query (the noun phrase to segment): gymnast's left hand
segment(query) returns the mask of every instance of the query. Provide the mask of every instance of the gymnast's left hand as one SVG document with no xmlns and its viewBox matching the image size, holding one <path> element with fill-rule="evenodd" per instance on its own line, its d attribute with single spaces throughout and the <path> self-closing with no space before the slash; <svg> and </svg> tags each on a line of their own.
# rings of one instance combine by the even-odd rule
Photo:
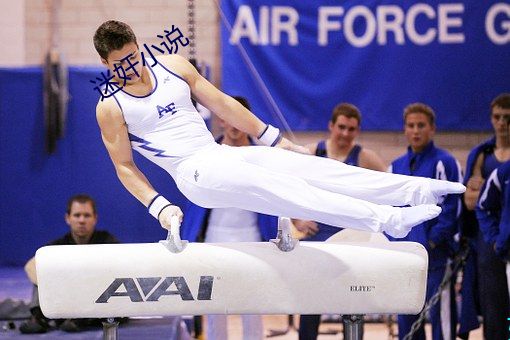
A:
<svg viewBox="0 0 510 340">
<path fill-rule="evenodd" d="M 173 216 L 177 216 L 179 219 L 179 223 L 182 223 L 183 217 L 183 213 L 179 207 L 175 205 L 169 205 L 162 210 L 159 216 L 159 220 L 161 225 L 164 229 L 170 230 L 171 228 L 171 220 Z"/>
<path fill-rule="evenodd" d="M 283 136 L 278 143 L 277 142 L 276 147 L 280 147 L 280 148 L 304 154 L 310 154 L 309 150 L 303 146 L 296 144 L 293 143 Z"/>
</svg>

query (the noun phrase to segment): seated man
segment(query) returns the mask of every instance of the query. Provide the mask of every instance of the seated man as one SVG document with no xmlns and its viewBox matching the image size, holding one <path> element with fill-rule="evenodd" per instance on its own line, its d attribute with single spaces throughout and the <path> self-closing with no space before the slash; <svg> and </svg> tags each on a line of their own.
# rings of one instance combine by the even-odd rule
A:
<svg viewBox="0 0 510 340">
<path fill-rule="evenodd" d="M 70 232 L 62 237 L 51 242 L 47 245 L 68 245 L 120 243 L 119 240 L 107 231 L 95 230 L 98 216 L 97 217 L 96 202 L 92 197 L 84 194 L 78 194 L 69 199 L 66 212 L 65 219 L 70 228 Z M 31 319 L 20 325 L 20 329 L 21 333 L 46 333 L 50 328 L 50 320 L 44 316 L 39 305 L 39 301 L 36 272 L 35 267 L 35 258 L 31 258 L 24 267 L 30 280 L 34 285 L 31 304 L 30 305 Z M 61 330 L 72 332 L 79 332 L 85 327 L 96 325 L 101 326 L 100 320 L 94 319 L 69 319 L 56 322 Z"/>
</svg>

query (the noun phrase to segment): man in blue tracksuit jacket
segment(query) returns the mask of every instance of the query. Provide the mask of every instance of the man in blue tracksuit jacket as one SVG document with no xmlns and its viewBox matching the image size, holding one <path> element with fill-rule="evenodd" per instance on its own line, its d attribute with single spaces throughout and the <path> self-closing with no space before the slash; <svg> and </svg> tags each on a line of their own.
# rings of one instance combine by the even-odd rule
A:
<svg viewBox="0 0 510 340">
<path fill-rule="evenodd" d="M 465 246 L 469 247 L 469 252 L 464 265 L 462 284 L 460 293 L 462 301 L 461 307 L 459 313 L 459 323 L 458 336 L 462 339 L 469 339 L 469 332 L 480 327 L 478 316 L 481 312 L 479 306 L 478 277 L 478 246 L 477 248 L 479 230 L 478 221 L 474 211 L 467 208 L 465 204 L 462 204 L 461 220 L 459 230 L 462 242 L 465 242 Z M 495 147 L 496 137 L 492 138 L 479 144 L 470 151 L 466 163 L 466 169 L 463 184 L 468 186 L 468 182 L 473 174 L 473 169 L 478 158 L 482 154 L 486 155 L 492 153 Z"/>
<path fill-rule="evenodd" d="M 435 132 L 435 113 L 429 106 L 419 103 L 415 103 L 407 106 L 404 111 L 404 132 L 409 144 L 407 153 L 393 161 L 390 167 L 390 171 L 397 174 L 411 175 L 458 182 L 462 181 L 461 167 L 457 160 L 446 151 L 435 146 L 432 139 Z M 447 270 L 449 260 L 452 255 L 453 236 L 457 233 L 461 202 L 459 195 L 448 195 L 441 204 L 442 212 L 438 217 L 414 227 L 406 237 L 401 239 L 389 239 L 393 241 L 411 241 L 420 243 L 428 250 L 429 261 L 426 297 L 427 301 L 436 293 Z M 430 318 L 432 326 L 433 340 L 455 339 L 455 310 L 453 288 L 453 283 L 446 289 L 441 299 L 430 311 Z M 414 315 L 398 315 L 399 339 L 403 339 L 409 332 L 413 323 L 419 318 Z M 412 339 L 425 339 L 425 334 L 423 326 L 415 333 Z M 441 310 L 448 310 L 442 314 Z"/>
<path fill-rule="evenodd" d="M 507 290 L 506 264 L 496 254 L 492 246 L 485 241 L 481 231 L 474 211 L 480 196 L 482 186 L 491 173 L 509 159 L 510 151 L 510 145 L 508 121 L 510 117 L 510 93 L 502 93 L 494 98 L 490 105 L 490 118 L 494 133 L 494 137 L 476 146 L 469 154 L 466 169 L 465 184 L 467 189 L 463 196 L 464 202 L 462 215 L 461 232 L 462 237 L 469 240 L 470 252 L 464 269 L 461 293 L 462 301 L 462 309 L 460 315 L 459 337 L 467 339 L 470 330 L 478 327 L 477 312 L 483 316 L 483 330 L 484 338 L 494 340 L 505 340 L 510 338 L 508 327 L 502 327 L 507 324 L 508 311 L 510 307 L 510 299 Z"/>
<path fill-rule="evenodd" d="M 476 207 L 476 214 L 479 222 L 479 226 L 485 240 L 495 251 L 497 255 L 508 263 L 510 259 L 510 165 L 510 161 L 507 161 L 493 171 L 489 177 L 485 182 L 482 188 L 478 203 Z M 507 311 L 506 316 L 510 315 Z"/>
</svg>

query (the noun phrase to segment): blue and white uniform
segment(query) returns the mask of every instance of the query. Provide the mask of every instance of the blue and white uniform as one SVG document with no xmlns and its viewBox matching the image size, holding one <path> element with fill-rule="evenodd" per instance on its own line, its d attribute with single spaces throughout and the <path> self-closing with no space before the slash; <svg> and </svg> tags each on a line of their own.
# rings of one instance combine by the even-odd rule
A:
<svg viewBox="0 0 510 340">
<path fill-rule="evenodd" d="M 480 193 L 478 202 L 475 209 L 479 223 L 481 238 L 478 244 L 479 255 L 478 260 L 479 278 L 481 311 L 484 319 L 483 328 L 484 338 L 497 340 L 510 338 L 509 328 L 500 326 L 510 314 L 510 303 L 508 267 L 510 242 L 510 160 L 499 166 L 488 175 Z"/>
<path fill-rule="evenodd" d="M 137 97 L 120 90 L 114 95 L 126 122 L 132 148 L 167 171 L 174 179 L 180 191 L 194 203 L 207 208 L 235 207 L 271 215 L 313 220 L 332 225 L 376 232 L 396 230 L 402 226 L 403 214 L 400 209 L 391 206 L 414 205 L 434 202 L 430 180 L 387 174 L 345 165 L 337 161 L 264 146 L 233 147 L 217 144 L 191 102 L 190 89 L 185 80 L 162 65 L 158 64 L 148 70 L 154 78 L 154 89 L 147 96 Z"/>
<path fill-rule="evenodd" d="M 470 254 L 464 270 L 462 292 L 462 308 L 460 322 L 460 330 L 464 329 L 466 333 L 478 325 L 477 313 L 481 314 L 483 319 L 483 330 L 484 338 L 497 340 L 510 338 L 510 331 L 500 324 L 507 322 L 508 313 L 510 308 L 510 296 L 507 289 L 506 263 L 498 257 L 492 246 L 484 240 L 475 211 L 463 210 L 462 230 L 463 234 L 473 238 L 471 243 Z M 492 138 L 477 145 L 469 154 L 466 166 L 466 183 L 472 175 L 474 165 L 477 159 L 482 156 L 481 176 L 486 180 L 495 169 L 503 163 L 495 158 L 496 138 Z M 464 305 L 469 309 L 464 312 Z"/>
<path fill-rule="evenodd" d="M 476 208 L 476 213 L 479 223 L 480 229 L 484 237 L 485 242 L 495 248 L 496 254 L 506 261 L 510 259 L 510 185 L 510 161 L 507 161 L 495 169 L 490 175 L 483 185 Z"/>
<path fill-rule="evenodd" d="M 469 332 L 480 327 L 478 316 L 481 312 L 479 306 L 482 301 L 479 301 L 479 276 L 484 281 L 491 282 L 485 279 L 486 273 L 479 274 L 478 269 L 478 260 L 482 261 L 489 266 L 481 270 L 489 273 L 495 271 L 491 263 L 494 263 L 490 251 L 483 243 L 483 239 L 480 235 L 478 222 L 475 212 L 470 210 L 463 204 L 461 223 L 460 230 L 461 237 L 468 241 L 469 253 L 464 266 L 461 293 L 460 291 L 462 301 L 461 308 L 459 315 L 459 335 L 468 338 Z M 466 161 L 466 170 L 464 180 L 465 186 L 473 174 L 473 169 L 477 159 L 482 153 L 484 156 L 492 154 L 495 147 L 495 137 L 481 143 L 471 150 Z M 478 251 L 478 243 L 482 243 L 482 251 L 480 255 Z M 497 284 L 490 290 L 497 289 L 503 284 Z"/>
<path fill-rule="evenodd" d="M 425 222 L 413 228 L 407 236 L 398 240 L 417 242 L 421 244 L 427 249 L 429 256 L 429 262 L 426 297 L 427 301 L 436 293 L 446 271 L 448 260 L 452 254 L 453 237 L 457 232 L 461 206 L 460 195 L 448 195 L 441 204 L 442 212 L 437 218 Z M 418 176 L 458 182 L 462 181 L 461 167 L 458 161 L 447 152 L 435 146 L 431 141 L 421 153 L 414 153 L 409 146 L 407 153 L 393 161 L 389 169 L 390 172 L 412 176 Z M 453 285 L 443 293 L 440 300 L 431 310 L 430 316 L 432 327 L 433 340 L 455 339 L 455 329 L 456 323 L 453 289 Z M 410 315 L 398 315 L 399 329 L 399 339 L 403 339 L 409 332 L 413 323 L 417 320 L 418 316 Z M 422 328 L 418 331 L 413 339 L 426 339 L 422 324 Z M 431 250 L 430 241 L 436 246 Z M 396 240 L 390 236 L 390 240 Z"/>
</svg>

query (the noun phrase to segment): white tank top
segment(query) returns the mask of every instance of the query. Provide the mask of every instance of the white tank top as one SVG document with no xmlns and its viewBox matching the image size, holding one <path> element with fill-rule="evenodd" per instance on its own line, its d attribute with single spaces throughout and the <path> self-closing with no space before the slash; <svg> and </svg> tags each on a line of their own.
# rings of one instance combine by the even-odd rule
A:
<svg viewBox="0 0 510 340">
<path fill-rule="evenodd" d="M 210 213 L 205 239 L 205 242 L 258 242 L 262 240 L 261 234 L 258 226 L 256 213 L 237 208 L 213 208 Z"/>
<path fill-rule="evenodd" d="M 152 68 L 147 64 L 149 71 L 153 74 L 155 82 L 153 91 L 145 96 L 135 96 L 120 90 L 114 96 L 123 114 L 127 126 L 132 148 L 148 159 L 162 167 L 173 176 L 177 167 L 181 161 L 212 144 L 216 144 L 204 121 L 192 104 L 189 86 L 184 79 L 158 63 Z M 149 59 L 148 64 L 153 63 Z"/>
</svg>

